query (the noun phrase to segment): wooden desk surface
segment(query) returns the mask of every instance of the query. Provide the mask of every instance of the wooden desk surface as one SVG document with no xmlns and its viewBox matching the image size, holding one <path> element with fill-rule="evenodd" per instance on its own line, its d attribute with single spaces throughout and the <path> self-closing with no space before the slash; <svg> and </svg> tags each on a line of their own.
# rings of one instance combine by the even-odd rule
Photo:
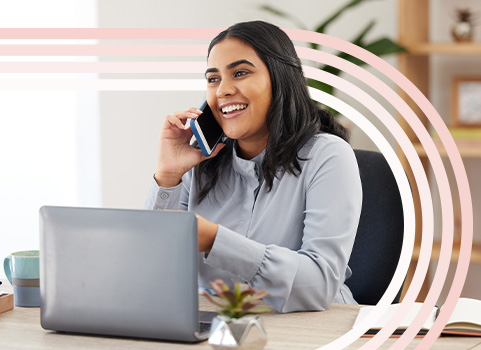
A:
<svg viewBox="0 0 481 350">
<path fill-rule="evenodd" d="M 187 344 L 134 339 L 97 336 L 64 334 L 43 330 L 40 325 L 40 308 L 16 308 L 0 315 L 0 349 L 63 349 L 114 349 L 118 350 L 127 349 L 212 349 L 206 341 L 196 344 Z M 358 305 L 333 304 L 329 310 L 322 312 L 308 312 L 285 314 L 269 314 L 263 315 L 263 320 L 268 336 L 268 341 L 265 350 L 274 350 L 316 349 L 338 338 L 351 329 L 359 308 Z M 470 337 L 442 337 L 437 340 L 432 349 L 448 350 L 457 349 L 473 349 L 477 345 L 481 347 L 481 338 Z M 362 338 L 353 343 L 348 349 L 358 349 L 370 339 Z M 212 310 L 212 306 L 201 296 L 200 305 L 201 310 Z M 387 350 L 397 339 L 390 339 L 382 346 Z M 11 287 L 5 281 L 0 290 L 11 291 Z M 409 349 L 414 349 L 421 339 L 415 339 L 410 345 Z"/>
</svg>

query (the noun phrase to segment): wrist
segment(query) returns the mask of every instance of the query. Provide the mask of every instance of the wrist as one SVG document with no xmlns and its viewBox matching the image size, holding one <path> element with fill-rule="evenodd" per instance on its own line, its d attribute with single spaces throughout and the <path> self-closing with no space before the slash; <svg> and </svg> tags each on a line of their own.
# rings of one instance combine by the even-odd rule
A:
<svg viewBox="0 0 481 350">
<path fill-rule="evenodd" d="M 210 226 L 207 234 L 209 238 L 208 241 L 208 243 L 204 251 L 205 251 L 205 253 L 209 254 L 213 246 L 217 233 L 218 229 L 218 225 L 214 223 L 209 223 L 212 224 L 208 226 Z"/>
<path fill-rule="evenodd" d="M 209 221 L 198 215 L 197 214 L 198 226 L 199 247 L 199 251 L 202 251 L 208 254 L 210 253 L 216 237 L 218 229 L 218 224 Z"/>
<path fill-rule="evenodd" d="M 154 179 L 159 187 L 168 188 L 174 187 L 181 183 L 181 176 L 175 175 L 161 174 L 163 173 L 156 172 L 154 175 Z"/>
</svg>

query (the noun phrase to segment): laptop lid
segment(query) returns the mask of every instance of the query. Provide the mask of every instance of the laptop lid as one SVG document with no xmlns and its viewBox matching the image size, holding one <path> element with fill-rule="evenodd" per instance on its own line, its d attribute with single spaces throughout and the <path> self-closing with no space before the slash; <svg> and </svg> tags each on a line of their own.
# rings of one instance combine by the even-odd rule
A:
<svg viewBox="0 0 481 350">
<path fill-rule="evenodd" d="M 198 333 L 197 238 L 196 216 L 189 212 L 59 207 L 43 206 L 40 210 L 40 266 L 41 326 L 46 329 L 60 331 L 184 341 L 200 341 Z"/>
</svg>

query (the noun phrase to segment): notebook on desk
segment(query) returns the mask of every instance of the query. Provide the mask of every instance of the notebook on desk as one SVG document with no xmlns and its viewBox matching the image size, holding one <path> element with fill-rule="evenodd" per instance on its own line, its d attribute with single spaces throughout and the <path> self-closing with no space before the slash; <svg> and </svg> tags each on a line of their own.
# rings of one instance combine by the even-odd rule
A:
<svg viewBox="0 0 481 350">
<path fill-rule="evenodd" d="M 192 342 L 204 340 L 208 337 L 208 330 L 201 333 L 198 306 L 197 263 L 197 225 L 195 215 L 187 212 L 167 212 L 143 210 L 55 207 L 45 206 L 40 209 L 40 266 L 41 326 L 48 330 Z M 201 318 L 213 318 L 212 314 Z"/>
</svg>

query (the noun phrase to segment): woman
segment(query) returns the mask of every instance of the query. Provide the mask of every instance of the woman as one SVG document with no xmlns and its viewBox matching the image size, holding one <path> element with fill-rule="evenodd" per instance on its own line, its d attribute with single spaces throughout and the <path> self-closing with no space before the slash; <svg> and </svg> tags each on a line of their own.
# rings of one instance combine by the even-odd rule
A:
<svg viewBox="0 0 481 350">
<path fill-rule="evenodd" d="M 347 133 L 343 127 L 310 99 L 300 61 L 288 36 L 276 26 L 259 21 L 236 24 L 218 35 L 209 46 L 206 76 L 207 84 L 206 99 L 227 138 L 208 159 L 188 144 L 193 132 L 185 127 L 187 120 L 199 116 L 202 112 L 193 108 L 167 116 L 161 130 L 157 168 L 146 204 L 147 209 L 179 209 L 192 211 L 198 215 L 199 256 L 199 283 L 201 287 L 209 288 L 209 282 L 221 277 L 230 286 L 238 279 L 269 293 L 265 300 L 281 312 L 316 310 L 324 310 L 332 303 L 356 303 L 344 281 L 352 274 L 347 265 L 356 233 L 361 207 L 362 195 L 358 168 L 353 151 L 346 141 Z"/>
</svg>

